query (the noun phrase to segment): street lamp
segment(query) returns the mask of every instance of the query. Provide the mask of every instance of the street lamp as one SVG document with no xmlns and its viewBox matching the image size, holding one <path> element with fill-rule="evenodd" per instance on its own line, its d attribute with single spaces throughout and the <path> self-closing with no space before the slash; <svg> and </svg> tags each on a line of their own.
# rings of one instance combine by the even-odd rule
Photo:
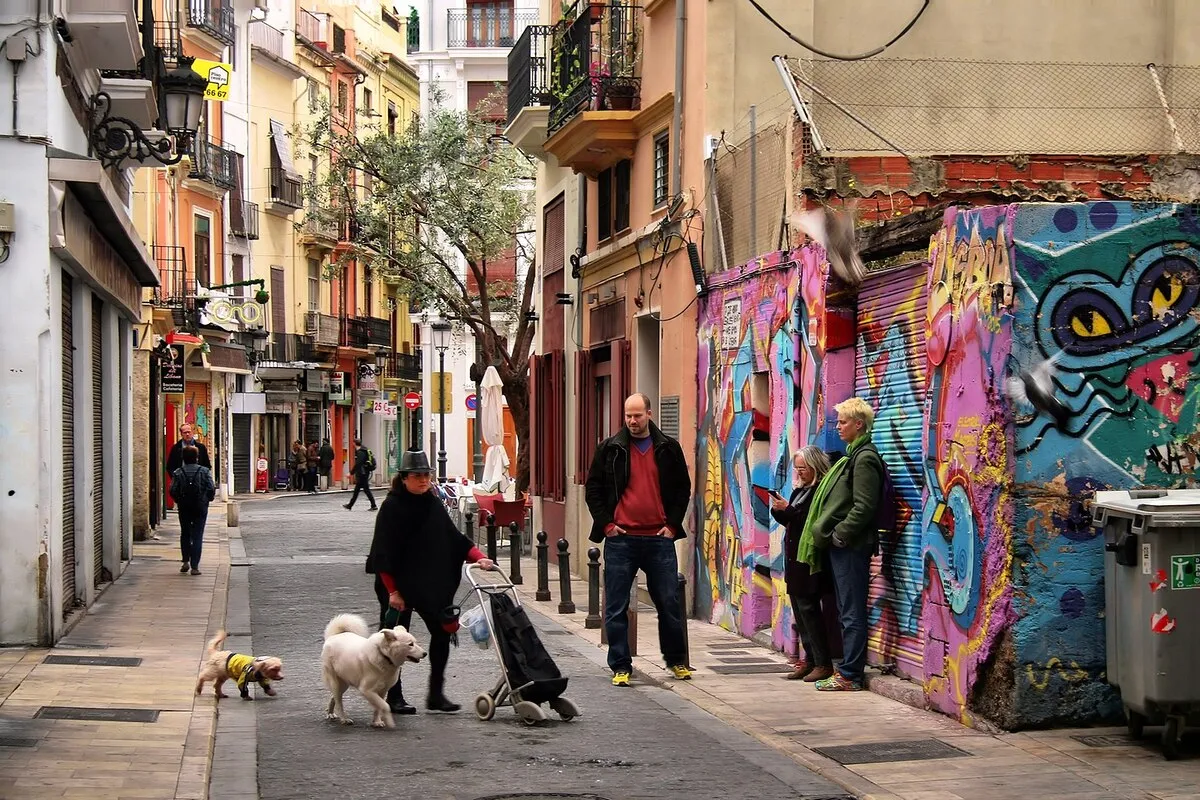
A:
<svg viewBox="0 0 1200 800">
<path fill-rule="evenodd" d="M 431 324 L 432 342 L 438 353 L 439 361 L 438 379 L 440 383 L 438 392 L 439 402 L 439 434 L 437 459 L 439 482 L 446 482 L 446 467 L 447 459 L 445 447 L 446 432 L 445 427 L 446 399 L 445 392 L 446 383 L 444 378 L 445 372 L 445 352 L 449 345 L 450 324 L 440 320 Z"/>
</svg>

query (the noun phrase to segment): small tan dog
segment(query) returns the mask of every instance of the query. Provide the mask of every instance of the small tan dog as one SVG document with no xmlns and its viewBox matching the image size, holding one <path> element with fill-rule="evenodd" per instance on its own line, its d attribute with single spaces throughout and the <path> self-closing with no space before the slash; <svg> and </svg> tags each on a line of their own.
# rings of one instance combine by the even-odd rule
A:
<svg viewBox="0 0 1200 800">
<path fill-rule="evenodd" d="M 218 649 L 228 635 L 221 629 L 207 644 L 205 660 L 200 669 L 195 691 L 197 695 L 201 694 L 204 684 L 209 681 L 214 681 L 214 692 L 218 700 L 226 696 L 222 693 L 223 682 L 233 679 L 243 700 L 252 700 L 249 683 L 258 683 L 268 696 L 276 696 L 276 691 L 269 683 L 283 680 L 281 659 L 274 657 L 256 657 Z"/>
</svg>

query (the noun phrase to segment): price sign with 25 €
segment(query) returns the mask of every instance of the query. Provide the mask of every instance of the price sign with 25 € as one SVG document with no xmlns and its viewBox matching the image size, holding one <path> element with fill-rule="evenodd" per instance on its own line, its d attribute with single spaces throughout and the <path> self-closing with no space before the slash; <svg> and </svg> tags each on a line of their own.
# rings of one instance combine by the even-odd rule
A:
<svg viewBox="0 0 1200 800">
<path fill-rule="evenodd" d="M 387 418 L 393 419 L 397 418 L 397 406 L 383 400 L 375 400 L 373 403 L 372 412 L 377 415 Z"/>
</svg>

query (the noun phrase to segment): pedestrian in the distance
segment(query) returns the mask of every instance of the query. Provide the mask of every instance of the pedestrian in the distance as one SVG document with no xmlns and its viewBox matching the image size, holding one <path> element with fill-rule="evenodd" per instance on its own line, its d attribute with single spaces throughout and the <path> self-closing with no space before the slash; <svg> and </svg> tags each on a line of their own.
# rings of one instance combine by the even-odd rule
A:
<svg viewBox="0 0 1200 800">
<path fill-rule="evenodd" d="M 355 481 L 355 487 L 349 502 L 343 505 L 347 510 L 351 510 L 360 492 L 364 492 L 370 503 L 370 511 L 377 511 L 377 506 L 370 487 L 370 477 L 374 467 L 370 453 L 362 444 L 361 439 L 355 438 L 356 447 L 353 474 Z"/>
<path fill-rule="evenodd" d="M 666 665 L 676 679 L 687 680 L 693 675 L 686 663 L 683 622 L 678 600 L 678 566 L 674 541 L 687 536 L 682 524 L 691 502 L 691 484 L 688 466 L 679 442 L 663 433 L 652 421 L 650 400 L 641 393 L 630 396 L 624 403 L 625 428 L 598 445 L 586 482 L 586 501 L 594 521 L 589 540 L 604 543 L 605 628 L 609 645 L 608 663 L 613 672 L 612 685 L 628 687 L 632 669 L 627 616 L 631 588 L 638 569 L 647 575 L 647 589 L 657 610 L 660 646 Z"/>
<path fill-rule="evenodd" d="M 838 435 L 847 445 L 847 456 L 837 461 L 817 486 L 800 541 L 798 559 L 817 569 L 821 566 L 821 551 L 826 551 L 834 583 L 842 630 L 843 658 L 832 676 L 815 684 L 820 691 L 859 691 L 863 688 L 867 651 L 867 609 L 870 562 L 878 542 L 877 514 L 882 497 L 886 467 L 870 439 L 875 413 L 867 402 L 856 397 L 835 405 Z"/>
<path fill-rule="evenodd" d="M 309 443 L 307 450 L 307 479 L 306 488 L 310 494 L 317 494 L 317 489 L 319 449 L 315 440 Z"/>
<path fill-rule="evenodd" d="M 833 675 L 833 653 L 827 630 L 823 605 L 834 603 L 834 590 L 827 555 L 823 550 L 819 570 L 797 559 L 801 537 L 817 485 L 830 468 L 829 459 L 820 448 L 808 444 L 794 455 L 795 488 L 787 500 L 775 492 L 770 501 L 772 517 L 785 527 L 784 555 L 785 559 L 785 582 L 802 648 L 793 671 L 784 677 L 789 680 L 820 681 Z"/>
<path fill-rule="evenodd" d="M 445 671 L 449 656 L 450 634 L 443 626 L 443 612 L 452 606 L 462 579 L 461 570 L 465 562 L 478 563 L 483 569 L 492 569 L 493 562 L 456 528 L 445 507 L 431 491 L 431 467 L 424 451 L 406 451 L 402 457 L 400 468 L 376 518 L 374 534 L 366 569 L 375 575 L 375 590 L 380 606 L 380 625 L 381 629 L 390 608 L 399 612 L 398 624 L 409 627 L 413 611 L 420 616 L 430 635 L 429 652 L 431 669 L 426 702 L 427 710 L 452 713 L 461 707 L 445 697 L 444 690 Z M 387 703 L 394 714 L 412 714 L 417 710 L 405 701 L 400 680 L 387 693 Z"/>
<path fill-rule="evenodd" d="M 292 490 L 299 491 L 306 489 L 307 477 L 307 450 L 301 441 L 297 438 L 292 445 L 292 462 L 293 466 L 292 485 Z"/>
<path fill-rule="evenodd" d="M 200 442 L 195 438 L 192 424 L 185 422 L 179 426 L 180 439 L 170 448 L 166 463 L 166 470 L 168 475 L 172 475 L 183 463 L 182 452 L 184 447 L 195 447 L 198 451 L 198 463 L 211 470 L 212 467 L 207 449 L 204 444 Z"/>
<path fill-rule="evenodd" d="M 182 449 L 182 465 L 174 471 L 169 491 L 177 506 L 181 531 L 180 540 L 182 564 L 179 572 L 200 575 L 199 565 L 209 504 L 215 497 L 215 484 L 209 468 L 199 464 L 199 449 L 189 446 Z"/>
<path fill-rule="evenodd" d="M 328 439 L 324 439 L 318 453 L 318 466 L 319 476 L 325 479 L 321 488 L 323 490 L 328 488 L 329 480 L 335 455 L 335 452 Z"/>
</svg>

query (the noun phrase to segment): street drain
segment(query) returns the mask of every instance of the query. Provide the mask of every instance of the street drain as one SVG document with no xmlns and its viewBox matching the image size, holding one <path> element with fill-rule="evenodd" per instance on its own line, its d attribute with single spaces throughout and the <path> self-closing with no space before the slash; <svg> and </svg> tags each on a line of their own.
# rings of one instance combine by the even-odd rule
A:
<svg viewBox="0 0 1200 800">
<path fill-rule="evenodd" d="M 864 744 L 811 748 L 816 752 L 844 765 L 849 765 L 928 760 L 969 756 L 970 753 L 935 739 L 868 743 Z"/>
<path fill-rule="evenodd" d="M 62 707 L 49 706 L 39 708 L 34 718 L 46 719 L 103 722 L 124 722 L 153 723 L 157 721 L 160 712 L 156 709 Z"/>
<path fill-rule="evenodd" d="M 764 662 L 762 656 L 747 654 L 725 653 L 727 654 L 714 654 L 714 658 L 724 664 L 754 664 L 761 665 L 765 663 L 769 663 L 774 665 L 778 662 Z"/>
<path fill-rule="evenodd" d="M 773 663 L 762 662 L 751 664 L 733 664 L 711 665 L 706 669 L 719 674 L 751 674 L 784 673 L 791 672 L 795 669 L 790 665 L 783 663 Z"/>
<path fill-rule="evenodd" d="M 8 737 L 0 737 L 0 748 L 35 747 L 39 743 L 37 739 L 18 738 Z"/>
<path fill-rule="evenodd" d="M 1132 747 L 1137 746 L 1138 743 L 1132 739 L 1128 735 L 1120 734 L 1112 735 L 1079 735 L 1070 737 L 1090 747 L 1121 747 L 1119 746 Z"/>
<path fill-rule="evenodd" d="M 748 643 L 731 643 L 712 643 L 707 646 L 708 651 L 727 650 L 747 650 L 754 646 Z"/>
<path fill-rule="evenodd" d="M 84 656 L 64 655 L 49 655 L 44 659 L 43 664 L 60 665 L 131 667 L 138 667 L 143 660 L 139 657 Z"/>
</svg>

